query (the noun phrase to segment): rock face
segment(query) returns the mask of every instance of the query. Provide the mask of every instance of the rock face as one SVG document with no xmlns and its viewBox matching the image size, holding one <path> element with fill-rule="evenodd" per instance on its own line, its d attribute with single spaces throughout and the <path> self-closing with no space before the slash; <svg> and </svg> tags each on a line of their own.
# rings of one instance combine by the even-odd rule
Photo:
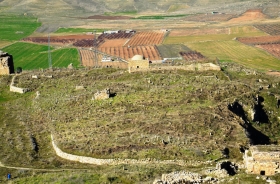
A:
<svg viewBox="0 0 280 184">
<path fill-rule="evenodd" d="M 7 53 L 4 52 L 0 50 L 0 75 L 10 75 L 8 74 L 14 73 L 14 69 L 13 60 L 12 56 Z"/>
<path fill-rule="evenodd" d="M 96 92 L 94 95 L 94 100 L 101 100 L 108 99 L 110 96 L 110 89 L 104 89 L 104 90 Z"/>
<path fill-rule="evenodd" d="M 251 146 L 248 151 L 247 149 L 245 152 L 243 158 L 247 173 L 257 174 L 264 175 L 273 175 L 277 173 L 280 173 L 280 146 L 272 145 L 259 145 L 257 146 Z"/>
</svg>

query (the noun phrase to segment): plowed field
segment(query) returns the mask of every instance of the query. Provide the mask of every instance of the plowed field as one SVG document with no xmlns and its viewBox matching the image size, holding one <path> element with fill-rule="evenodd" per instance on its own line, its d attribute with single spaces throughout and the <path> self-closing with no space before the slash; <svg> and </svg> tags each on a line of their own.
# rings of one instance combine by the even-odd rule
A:
<svg viewBox="0 0 280 184">
<path fill-rule="evenodd" d="M 94 35 L 68 35 L 64 36 L 50 36 L 50 41 L 53 45 L 53 43 L 58 44 L 70 44 L 80 40 L 94 39 Z M 48 43 L 48 37 L 26 37 L 28 38 L 24 38 L 23 41 L 38 43 Z"/>
<path fill-rule="evenodd" d="M 280 41 L 280 35 L 278 36 L 268 36 L 254 37 L 250 37 L 238 38 L 237 40 L 245 44 L 250 44 L 254 45 L 259 44 L 276 43 L 279 43 Z"/>
<path fill-rule="evenodd" d="M 268 44 L 256 45 L 256 47 L 261 48 L 265 50 L 275 56 L 279 58 L 280 58 L 280 45 L 279 43 L 277 44 Z"/>
<path fill-rule="evenodd" d="M 154 45 L 161 44 L 163 40 L 166 33 L 165 31 L 148 31 L 144 32 L 137 32 L 125 46 L 137 46 L 150 45 Z"/>
<path fill-rule="evenodd" d="M 264 24 L 260 25 L 255 25 L 256 28 L 271 35 L 280 35 L 280 24 Z"/>
<path fill-rule="evenodd" d="M 99 48 L 110 47 L 120 47 L 125 45 L 125 43 L 129 40 L 127 39 L 114 39 L 112 40 L 105 40 L 105 42 L 99 46 Z"/>
<path fill-rule="evenodd" d="M 236 15 L 232 14 L 198 14 L 200 15 L 189 16 L 184 19 L 188 21 L 203 22 L 209 22 L 216 21 L 218 22 L 223 21 L 227 21 L 233 18 L 234 17 L 236 17 Z"/>
<path fill-rule="evenodd" d="M 159 53 L 155 46 L 135 46 L 133 47 L 104 47 L 99 49 L 100 51 L 109 55 L 110 55 L 122 58 L 126 60 L 130 59 L 131 58 L 135 55 L 142 55 L 146 58 L 149 58 L 149 60 L 161 60 L 160 54 Z"/>
<path fill-rule="evenodd" d="M 86 50 L 80 49 L 79 51 L 83 67 L 84 66 L 92 67 L 96 65 L 94 58 L 94 52 L 90 50 Z M 102 55 L 100 54 L 98 54 L 98 66 L 101 67 L 108 67 L 121 68 L 126 69 L 127 67 L 127 63 L 119 61 L 105 62 L 100 62 L 102 58 Z"/>
</svg>

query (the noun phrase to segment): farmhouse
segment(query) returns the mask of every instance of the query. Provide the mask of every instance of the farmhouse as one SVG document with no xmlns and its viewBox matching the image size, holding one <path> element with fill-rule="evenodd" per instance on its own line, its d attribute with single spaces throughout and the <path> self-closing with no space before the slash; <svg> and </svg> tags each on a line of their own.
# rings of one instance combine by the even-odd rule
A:
<svg viewBox="0 0 280 184">
<path fill-rule="evenodd" d="M 129 72 L 136 71 L 138 69 L 149 69 L 149 60 L 147 60 L 141 55 L 136 55 L 134 56 L 130 59 L 128 61 L 128 66 Z"/>
<path fill-rule="evenodd" d="M 14 73 L 14 69 L 13 60 L 12 56 L 7 53 L 0 50 L 0 75 L 8 75 L 12 73 Z"/>
<path fill-rule="evenodd" d="M 247 172 L 248 173 L 264 175 L 273 175 L 277 173 L 280 173 L 280 146 L 274 145 L 258 145 L 256 146 L 251 146 L 248 151 L 246 149 L 243 159 L 244 157 L 244 162 Z"/>
</svg>

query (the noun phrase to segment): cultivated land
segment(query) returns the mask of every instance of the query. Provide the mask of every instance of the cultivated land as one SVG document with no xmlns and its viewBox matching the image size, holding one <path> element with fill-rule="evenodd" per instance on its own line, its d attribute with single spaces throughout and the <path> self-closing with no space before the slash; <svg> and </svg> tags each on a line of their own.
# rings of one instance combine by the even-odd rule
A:
<svg viewBox="0 0 280 184">
<path fill-rule="evenodd" d="M 177 14 L 140 12 L 141 7 L 150 10 L 156 9 L 156 4 L 149 1 L 146 6 L 138 2 L 134 5 L 137 11 L 120 10 L 100 16 L 92 15 L 92 9 L 105 10 L 103 6 L 98 6 L 98 1 L 90 8 L 88 0 L 79 5 L 73 1 L 51 1 L 43 6 L 50 15 L 56 15 L 55 19 L 40 12 L 36 14 L 40 17 L 38 23 L 35 18 L 17 17 L 9 20 L 11 39 L 0 39 L 0 49 L 13 55 L 15 67 L 22 67 L 24 72 L 15 78 L 15 86 L 31 89 L 27 94 L 10 93 L 9 88 L 13 76 L 0 76 L 0 83 L 0 172 L 0 182 L 6 182 L 6 173 L 11 172 L 15 183 L 151 183 L 165 173 L 181 170 L 196 172 L 206 176 L 205 169 L 214 169 L 217 162 L 225 160 L 224 149 L 229 149 L 228 159 L 242 165 L 242 154 L 239 147 L 247 147 L 251 144 L 278 144 L 280 139 L 279 114 L 280 78 L 278 77 L 280 69 L 277 38 L 279 21 L 276 17 L 278 10 L 276 0 L 264 5 L 263 11 L 256 10 L 261 1 L 231 2 L 226 6 L 205 5 L 205 1 L 185 1 L 189 4 L 161 4 L 157 8 Z M 182 57 L 186 59 L 156 65 L 156 67 L 178 66 L 201 62 L 213 62 L 221 67 L 223 71 L 195 71 L 173 70 L 145 71 L 128 74 L 126 69 L 127 63 L 118 61 L 101 62 L 102 54 L 128 59 L 137 54 L 142 54 L 148 59 L 160 60 L 165 57 Z M 56 145 L 65 152 L 77 155 L 119 161 L 126 159 L 144 160 L 147 164 L 116 164 L 99 166 L 68 161 L 57 156 L 51 144 L 50 134 L 54 136 Z M 236 175 L 220 178 L 220 183 L 264 183 L 263 179 L 257 180 L 255 175 L 247 175 L 244 169 L 239 169 Z M 101 35 L 102 30 L 116 30 L 135 29 L 136 34 Z M 110 98 L 105 100 L 93 100 L 94 93 L 106 88 L 110 88 Z M 48 36 L 39 32 L 51 32 L 51 47 L 53 70 L 48 70 Z M 24 35 L 11 34 L 19 29 L 15 25 L 21 21 L 29 22 Z M 5 9 L 16 11 L 17 6 L 12 8 L 13 1 L 0 1 L 0 7 L 4 4 L 7 8 L 0 8 L 1 16 Z M 32 5 L 32 11 L 26 6 L 20 10 L 28 15 L 43 5 L 38 1 Z M 244 133 L 244 117 L 254 131 L 251 137 Z M 154 161 L 179 160 L 184 164 L 156 164 Z M 98 49 L 98 68 L 94 68 L 94 47 Z M 68 14 L 61 16 L 61 12 L 53 7 L 63 5 Z M 205 14 L 206 9 L 214 11 L 220 10 L 225 13 Z M 94 34 L 85 35 L 95 30 L 98 34 L 97 42 L 94 41 Z M 107 10 L 114 10 L 118 7 L 106 5 Z M 65 69 L 71 62 L 75 69 Z M 279 175 L 274 175 L 272 179 L 279 180 Z M 39 25 L 41 20 L 43 25 L 33 33 Z M 6 31 L 0 28 L 0 36 Z M 116 21 L 117 16 L 126 16 Z M 274 75 L 265 75 L 269 70 Z M 185 14 L 197 10 L 195 14 Z M 83 11 L 83 7 L 88 7 L 87 11 Z M 122 6 L 130 7 L 129 3 Z M 257 99 L 264 99 L 260 103 Z M 219 178 L 219 174 L 212 176 Z M 19 6 L 23 7 L 19 0 Z"/>
</svg>

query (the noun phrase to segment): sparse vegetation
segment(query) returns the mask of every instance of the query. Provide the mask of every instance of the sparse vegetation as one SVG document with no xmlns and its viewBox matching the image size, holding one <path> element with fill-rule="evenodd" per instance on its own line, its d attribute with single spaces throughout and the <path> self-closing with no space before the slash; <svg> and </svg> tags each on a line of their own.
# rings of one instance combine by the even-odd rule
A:
<svg viewBox="0 0 280 184">
<path fill-rule="evenodd" d="M 279 60 L 263 50 L 239 43 L 235 37 L 254 37 L 268 35 L 255 27 L 275 35 L 279 26 L 270 27 L 259 25 L 254 27 L 249 23 L 229 23 L 235 27 L 229 27 L 228 20 L 237 15 L 219 13 L 220 10 L 241 13 L 248 7 L 258 7 L 260 2 L 245 2 L 227 1 L 227 6 L 217 7 L 217 13 L 204 12 L 209 2 L 201 0 L 182 5 L 172 1 L 148 2 L 144 4 L 139 1 L 133 3 L 120 0 L 101 5 L 96 0 L 94 6 L 88 1 L 79 2 L 79 7 L 72 1 L 67 4 L 52 0 L 43 6 L 39 1 L 32 5 L 32 11 L 26 4 L 12 7 L 15 2 L 0 0 L 0 49 L 13 55 L 15 68 L 21 67 L 24 71 L 15 78 L 15 86 L 28 88 L 29 92 L 25 94 L 9 93 L 9 86 L 13 76 L 0 76 L 0 183 L 6 182 L 6 173 L 12 173 L 13 183 L 151 183 L 165 173 L 181 170 L 196 172 L 214 168 L 217 162 L 225 159 L 224 150 L 228 148 L 227 159 L 239 163 L 243 161 L 239 146 L 246 147 L 251 143 L 244 133 L 242 118 L 229 109 L 234 101 L 241 105 L 248 122 L 258 131 L 267 136 L 270 142 L 277 144 L 280 139 L 279 112 L 280 78 L 265 75 L 259 71 L 280 70 Z M 206 56 L 204 62 L 210 61 L 220 65 L 223 71 L 200 71 L 167 70 L 135 72 L 130 74 L 125 70 L 109 68 L 79 68 L 80 64 L 78 51 L 70 43 L 51 47 L 53 70 L 48 70 L 48 46 L 19 42 L 41 25 L 34 36 L 42 36 L 39 32 L 54 32 L 58 35 L 80 34 L 88 32 L 109 30 L 144 29 L 168 30 L 181 29 L 177 33 L 171 36 L 164 34 L 164 45 L 159 45 L 158 50 L 163 54 L 175 56 L 180 51 L 196 51 Z M 51 133 L 55 138 L 56 144 L 67 153 L 98 158 L 154 160 L 183 160 L 186 165 L 132 164 L 98 166 L 67 161 L 56 156 L 51 143 Z M 255 175 L 248 175 L 241 168 L 235 176 L 220 179 L 219 183 L 263 183 L 265 178 L 257 179 Z M 256 104 L 257 95 L 265 100 L 260 104 L 262 112 L 267 117 L 266 121 L 255 121 L 252 111 Z M 93 100 L 94 93 L 109 87 L 112 94 L 111 98 L 104 100 Z M 277 1 L 273 0 L 263 4 L 265 11 L 278 15 L 279 10 Z M 106 11 L 107 18 L 122 16 L 128 19 L 104 21 L 106 17 L 99 16 Z M 128 40 L 124 41 L 135 51 L 140 52 L 139 44 L 144 45 L 148 43 L 135 43 L 135 49 Z M 29 16 L 37 8 L 41 10 L 37 14 L 39 19 Z M 9 14 L 8 9 L 21 14 L 21 16 Z M 112 47 L 109 51 L 115 54 L 120 52 Z M 153 13 L 158 10 L 175 14 Z M 71 62 L 75 69 L 65 69 Z M 174 61 L 175 65 L 183 65 L 182 61 Z M 270 178 L 279 181 L 279 174 Z M 150 49 L 144 49 L 154 56 Z M 159 63 L 156 67 L 167 66 Z M 91 48 L 93 40 L 88 40 Z M 151 42 L 156 36 L 147 39 Z M 37 20 L 43 20 L 42 25 Z M 56 11 L 57 6 L 62 9 Z"/>
</svg>

